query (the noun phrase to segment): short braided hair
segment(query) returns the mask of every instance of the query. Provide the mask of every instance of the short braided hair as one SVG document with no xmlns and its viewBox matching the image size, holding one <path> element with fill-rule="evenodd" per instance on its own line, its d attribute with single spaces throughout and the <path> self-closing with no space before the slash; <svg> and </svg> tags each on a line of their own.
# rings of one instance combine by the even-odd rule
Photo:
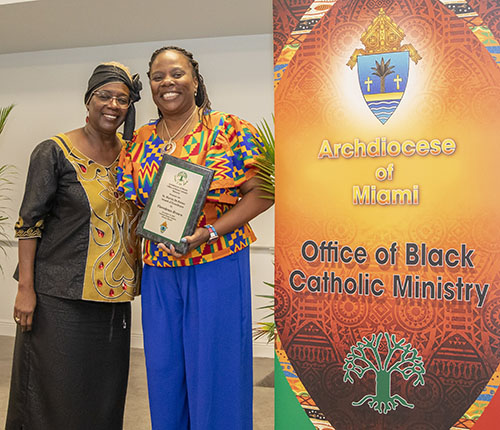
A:
<svg viewBox="0 0 500 430">
<path fill-rule="evenodd" d="M 182 48 L 175 46 L 165 46 L 154 51 L 149 62 L 149 66 L 147 74 L 150 79 L 151 68 L 154 61 L 159 54 L 166 51 L 176 51 L 186 57 L 192 68 L 193 75 L 197 80 L 198 84 L 197 93 L 195 97 L 195 104 L 199 107 L 202 114 L 211 110 L 211 105 L 203 77 L 199 71 L 199 64 L 194 58 L 192 53 Z M 158 111 L 161 118 L 162 115 L 160 111 Z"/>
</svg>

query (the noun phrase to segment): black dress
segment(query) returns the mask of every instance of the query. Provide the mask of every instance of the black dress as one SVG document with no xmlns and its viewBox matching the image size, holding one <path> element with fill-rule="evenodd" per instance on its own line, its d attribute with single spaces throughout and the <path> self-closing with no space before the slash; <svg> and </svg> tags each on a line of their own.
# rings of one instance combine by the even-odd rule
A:
<svg viewBox="0 0 500 430">
<path fill-rule="evenodd" d="M 140 250 L 135 233 L 137 209 L 115 191 L 117 160 L 109 166 L 103 166 L 91 160 L 72 146 L 67 136 L 59 135 L 38 145 L 31 156 L 25 193 L 16 230 L 16 237 L 38 240 L 35 262 L 35 288 L 37 299 L 32 332 L 17 331 L 6 430 L 13 430 L 100 430 L 122 429 L 129 364 L 130 332 L 130 301 L 139 293 L 140 265 L 137 260 Z"/>
</svg>

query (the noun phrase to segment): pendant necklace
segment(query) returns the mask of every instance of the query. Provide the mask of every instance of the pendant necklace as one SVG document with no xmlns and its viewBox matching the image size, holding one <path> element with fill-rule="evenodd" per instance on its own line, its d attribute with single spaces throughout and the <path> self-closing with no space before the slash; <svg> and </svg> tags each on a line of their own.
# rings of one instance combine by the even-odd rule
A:
<svg viewBox="0 0 500 430">
<path fill-rule="evenodd" d="M 165 118 L 162 119 L 162 123 L 169 139 L 164 145 L 160 153 L 169 155 L 174 152 L 176 148 L 176 144 L 175 139 L 188 123 L 192 119 L 197 109 L 196 105 L 192 113 L 180 127 L 172 137 L 170 134 L 168 127 L 167 127 Z"/>
</svg>

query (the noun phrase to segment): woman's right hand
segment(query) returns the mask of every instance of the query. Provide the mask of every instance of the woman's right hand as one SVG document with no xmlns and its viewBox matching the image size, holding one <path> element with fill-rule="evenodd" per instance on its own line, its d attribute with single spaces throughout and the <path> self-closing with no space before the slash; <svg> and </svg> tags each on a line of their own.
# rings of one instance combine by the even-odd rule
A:
<svg viewBox="0 0 500 430">
<path fill-rule="evenodd" d="M 14 319 L 23 332 L 32 330 L 33 316 L 36 305 L 36 295 L 34 287 L 34 263 L 37 246 L 37 238 L 19 240 L 18 246 L 19 258 L 19 274 L 18 291 L 14 306 Z"/>
<path fill-rule="evenodd" d="M 36 305 L 36 294 L 32 285 L 23 285 L 19 283 L 14 306 L 14 319 L 23 332 L 31 331 L 33 322 L 33 316 Z"/>
</svg>

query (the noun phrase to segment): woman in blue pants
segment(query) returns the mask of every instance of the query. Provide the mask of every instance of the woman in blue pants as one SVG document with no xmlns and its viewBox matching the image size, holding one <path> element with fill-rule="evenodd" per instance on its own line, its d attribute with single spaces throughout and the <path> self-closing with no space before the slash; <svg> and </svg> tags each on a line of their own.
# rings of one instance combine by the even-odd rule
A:
<svg viewBox="0 0 500 430">
<path fill-rule="evenodd" d="M 153 430 L 209 430 L 236 429 L 247 430 L 252 428 L 252 357 L 249 246 L 256 238 L 247 222 L 272 205 L 272 200 L 263 199 L 256 174 L 255 161 L 259 155 L 259 137 L 253 126 L 233 115 L 212 110 L 198 64 L 190 53 L 179 47 L 166 47 L 153 52 L 148 73 L 154 102 L 158 108 L 159 117 L 137 130 L 128 148 L 122 152 L 119 175 L 119 188 L 142 209 L 147 202 L 153 182 L 164 153 L 213 169 L 215 175 L 194 235 L 185 238 L 190 248 L 183 256 L 171 248 L 146 240 L 143 257 L 145 264 L 142 281 L 143 327 L 150 405 Z"/>
</svg>

